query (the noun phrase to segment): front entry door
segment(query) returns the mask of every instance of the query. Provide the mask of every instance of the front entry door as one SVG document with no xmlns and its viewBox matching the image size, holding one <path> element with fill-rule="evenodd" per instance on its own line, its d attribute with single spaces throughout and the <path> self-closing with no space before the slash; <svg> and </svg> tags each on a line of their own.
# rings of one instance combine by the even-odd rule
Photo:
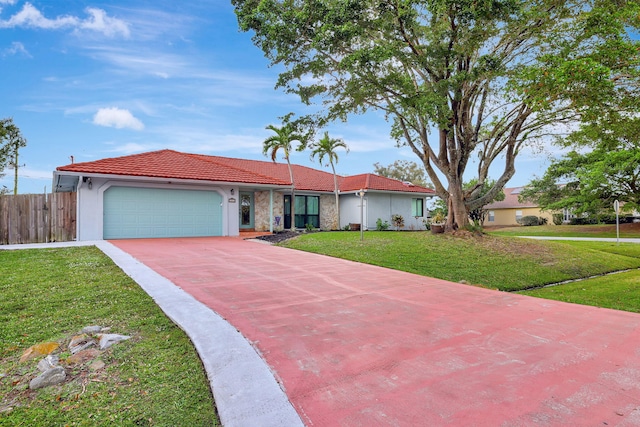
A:
<svg viewBox="0 0 640 427">
<path fill-rule="evenodd" d="M 245 192 L 240 192 L 239 215 L 239 229 L 254 229 L 254 206 L 253 193 Z"/>
</svg>

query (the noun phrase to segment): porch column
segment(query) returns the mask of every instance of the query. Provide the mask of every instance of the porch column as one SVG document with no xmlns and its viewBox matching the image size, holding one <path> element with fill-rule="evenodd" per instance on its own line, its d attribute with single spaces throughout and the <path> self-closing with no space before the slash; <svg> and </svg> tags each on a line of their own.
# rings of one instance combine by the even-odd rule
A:
<svg viewBox="0 0 640 427">
<path fill-rule="evenodd" d="M 273 213 L 273 189 L 270 189 L 270 208 L 269 212 L 270 214 L 269 216 L 270 220 L 269 225 L 270 223 L 270 227 L 269 229 L 272 234 L 273 232 L 273 224 L 274 220 Z"/>
</svg>

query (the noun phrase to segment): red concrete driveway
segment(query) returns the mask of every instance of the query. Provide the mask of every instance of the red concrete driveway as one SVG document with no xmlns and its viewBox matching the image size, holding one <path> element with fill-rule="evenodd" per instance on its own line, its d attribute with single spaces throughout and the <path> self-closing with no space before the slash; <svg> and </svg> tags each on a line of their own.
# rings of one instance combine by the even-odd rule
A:
<svg viewBox="0 0 640 427">
<path fill-rule="evenodd" d="M 550 301 L 457 284 L 367 265 L 230 238 L 192 238 L 115 241 L 111 242 L 204 302 L 241 331 L 263 355 L 307 426 L 425 426 L 448 425 L 473 426 L 573 426 L 640 425 L 640 315 Z"/>
</svg>

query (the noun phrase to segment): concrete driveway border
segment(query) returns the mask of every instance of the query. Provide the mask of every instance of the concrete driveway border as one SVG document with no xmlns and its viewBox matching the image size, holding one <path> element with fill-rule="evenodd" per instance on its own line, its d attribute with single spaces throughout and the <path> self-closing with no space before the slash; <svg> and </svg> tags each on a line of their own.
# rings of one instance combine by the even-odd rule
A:
<svg viewBox="0 0 640 427">
<path fill-rule="evenodd" d="M 202 361 L 208 377 L 221 423 L 226 427 L 263 426 L 305 426 L 302 421 L 266 363 L 256 350 L 240 332 L 219 315 L 171 282 L 125 252 L 106 241 L 92 241 L 90 242 L 78 242 L 12 245 L 0 246 L 0 250 L 36 249 L 75 246 L 95 246 L 108 256 L 150 296 L 169 318 L 187 334 L 193 343 Z"/>
</svg>

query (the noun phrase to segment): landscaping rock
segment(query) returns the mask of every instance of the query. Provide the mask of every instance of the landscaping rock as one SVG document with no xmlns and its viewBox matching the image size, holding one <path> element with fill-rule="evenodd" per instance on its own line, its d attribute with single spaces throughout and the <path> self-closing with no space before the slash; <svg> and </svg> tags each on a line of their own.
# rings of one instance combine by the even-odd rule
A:
<svg viewBox="0 0 640 427">
<path fill-rule="evenodd" d="M 103 334 L 100 336 L 99 347 L 101 351 L 121 341 L 130 339 L 132 337 L 118 334 Z"/>
<path fill-rule="evenodd" d="M 71 356 L 67 360 L 67 364 L 81 364 L 93 359 L 100 355 L 100 351 L 96 348 L 89 348 L 82 350 Z"/>
<path fill-rule="evenodd" d="M 91 338 L 85 334 L 81 334 L 73 337 L 69 344 L 69 349 L 73 355 L 92 346 L 96 346 L 96 341 Z"/>
<path fill-rule="evenodd" d="M 56 350 L 59 346 L 59 344 L 55 342 L 48 342 L 36 344 L 28 348 L 23 354 L 20 359 L 20 362 L 24 362 L 26 361 L 42 355 L 47 355 L 51 353 Z"/>
<path fill-rule="evenodd" d="M 89 365 L 89 369 L 93 371 L 98 371 L 104 368 L 105 367 L 105 363 L 101 360 L 95 360 Z"/>
<path fill-rule="evenodd" d="M 86 334 L 91 335 L 96 334 L 102 331 L 103 328 L 100 326 L 95 325 L 93 326 L 88 326 L 82 329 L 81 334 Z"/>
<path fill-rule="evenodd" d="M 76 378 L 81 370 L 86 376 L 86 369 L 78 369 L 76 365 L 82 365 L 94 372 L 99 371 L 105 368 L 106 362 L 99 359 L 104 350 L 119 342 L 132 338 L 126 335 L 105 333 L 112 328 L 96 325 L 84 327 L 80 334 L 67 338 L 68 342 L 67 348 L 72 355 L 60 361 L 60 345 L 56 342 L 47 342 L 34 345 L 24 351 L 19 361 L 25 362 L 39 356 L 46 356 L 36 364 L 41 374 L 29 382 L 15 381 L 13 385 L 17 392 L 29 389 L 35 390 L 64 382 L 67 376 L 64 366 L 69 366 L 71 378 Z M 5 406 L 0 406 L 0 413 L 11 411 L 13 407 Z M 0 372 L 0 380 L 9 377 L 8 373 Z M 22 367 L 22 371 L 26 372 L 26 368 Z"/>
<path fill-rule="evenodd" d="M 39 361 L 37 366 L 40 371 L 44 372 L 56 366 L 58 366 L 59 362 L 59 356 L 50 354 L 45 358 Z"/>
<path fill-rule="evenodd" d="M 33 390 L 42 388 L 58 384 L 63 382 L 66 378 L 66 373 L 64 369 L 60 366 L 56 366 L 44 372 L 39 376 L 30 381 L 29 388 Z"/>
</svg>

